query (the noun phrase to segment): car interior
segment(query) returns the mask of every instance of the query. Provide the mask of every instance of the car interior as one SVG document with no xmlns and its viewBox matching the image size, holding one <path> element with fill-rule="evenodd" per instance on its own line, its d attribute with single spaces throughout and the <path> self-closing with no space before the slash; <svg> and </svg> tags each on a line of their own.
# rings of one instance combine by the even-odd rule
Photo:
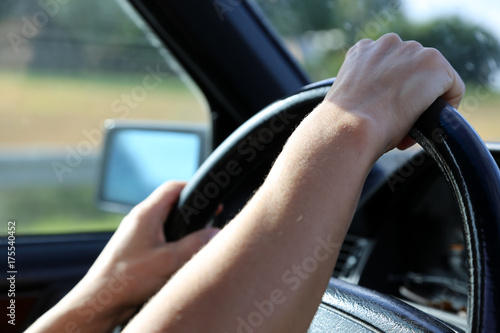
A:
<svg viewBox="0 0 500 333">
<path fill-rule="evenodd" d="M 131 0 L 74 2 L 51 0 L 26 3 L 0 1 L 0 116 L 0 249 L 5 261 L 0 306 L 6 314 L 0 323 L 1 332 L 21 332 L 62 298 L 82 278 L 102 250 L 125 214 L 163 182 L 172 178 L 189 181 L 180 198 L 176 211 L 165 224 L 166 239 L 173 241 L 210 223 L 223 228 L 258 189 L 294 127 L 325 97 L 349 47 L 362 38 L 375 39 L 391 31 L 442 51 L 466 82 L 467 90 L 458 112 L 438 99 L 409 133 L 418 144 L 408 150 L 387 152 L 374 166 L 366 180 L 360 201 L 327 289 L 309 332 L 494 332 L 499 330 L 500 288 L 500 112 L 500 25 L 496 24 L 500 5 L 490 0 L 469 1 L 331 0 L 237 0 Z M 180 222 L 186 209 L 195 211 L 189 224 Z M 221 202 L 225 206 L 221 214 L 213 216 Z M 15 301 L 14 315 L 8 308 Z"/>
</svg>

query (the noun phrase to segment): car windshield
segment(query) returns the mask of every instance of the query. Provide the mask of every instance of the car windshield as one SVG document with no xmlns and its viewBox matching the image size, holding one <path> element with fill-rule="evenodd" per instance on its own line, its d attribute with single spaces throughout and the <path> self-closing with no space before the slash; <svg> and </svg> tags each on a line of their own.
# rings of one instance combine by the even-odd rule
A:
<svg viewBox="0 0 500 333">
<path fill-rule="evenodd" d="M 365 38 L 376 39 L 386 33 L 391 32 L 397 33 L 405 40 L 416 40 L 425 46 L 434 47 L 441 51 L 459 73 L 466 83 L 467 91 L 459 110 L 464 117 L 474 126 L 485 141 L 500 141 L 500 73 L 499 69 L 500 59 L 500 2 L 496 0 L 358 0 L 255 0 L 282 38 L 286 47 L 314 80 L 324 79 L 335 75 L 342 63 L 347 50 L 359 40 Z"/>
</svg>

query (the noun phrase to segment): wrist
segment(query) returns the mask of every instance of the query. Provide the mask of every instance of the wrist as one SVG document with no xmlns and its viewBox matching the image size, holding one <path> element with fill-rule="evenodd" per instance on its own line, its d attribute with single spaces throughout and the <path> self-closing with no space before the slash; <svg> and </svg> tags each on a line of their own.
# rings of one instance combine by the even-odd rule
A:
<svg viewBox="0 0 500 333">
<path fill-rule="evenodd" d="M 337 107 L 333 104 L 323 102 L 310 113 L 297 128 L 289 139 L 275 163 L 265 183 L 270 184 L 270 192 L 280 184 L 286 184 L 290 189 L 294 186 L 301 187 L 306 184 L 312 188 L 328 188 L 332 191 L 337 191 L 341 187 L 361 189 L 365 178 L 379 157 L 385 152 L 378 128 L 374 126 L 371 118 L 360 112 L 351 112 Z M 338 174 L 346 175 L 339 179 Z M 295 193 L 304 193 L 300 189 Z"/>
<path fill-rule="evenodd" d="M 332 148 L 339 150 L 339 143 L 347 150 L 352 152 L 360 159 L 359 162 L 365 161 L 369 167 L 378 160 L 379 157 L 392 148 L 390 143 L 387 139 L 388 136 L 382 125 L 366 110 L 353 108 L 349 109 L 343 108 L 332 102 L 328 101 L 323 101 L 308 117 L 310 122 L 309 126 L 323 135 L 326 143 L 335 140 L 336 144 L 331 145 Z"/>
</svg>

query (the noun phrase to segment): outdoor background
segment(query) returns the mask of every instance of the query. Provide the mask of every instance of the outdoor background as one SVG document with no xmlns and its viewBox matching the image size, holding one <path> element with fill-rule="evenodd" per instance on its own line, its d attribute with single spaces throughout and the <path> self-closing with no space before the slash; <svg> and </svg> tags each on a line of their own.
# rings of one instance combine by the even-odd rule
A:
<svg viewBox="0 0 500 333">
<path fill-rule="evenodd" d="M 19 234 L 31 234 L 113 230 L 123 216 L 99 211 L 94 204 L 104 121 L 111 118 L 122 118 L 129 121 L 141 119 L 209 124 L 207 106 L 197 90 L 170 56 L 141 24 L 126 15 L 116 1 L 104 0 L 69 1 L 54 7 L 43 6 L 46 1 L 0 1 L 0 220 L 4 227 L 9 219 L 16 219 Z M 500 62 L 499 29 L 468 18 L 466 12 L 427 16 L 425 10 L 419 17 L 411 16 L 407 1 L 358 0 L 256 0 L 298 62 L 302 64 L 312 79 L 317 80 L 335 76 L 349 47 L 362 38 L 376 38 L 393 30 L 406 39 L 416 39 L 426 46 L 436 47 L 447 57 L 467 83 L 467 94 L 460 111 L 474 125 L 485 140 L 500 141 L 500 99 L 498 91 L 498 66 Z M 164 75 L 157 87 L 140 98 L 130 98 L 135 88 L 142 87 L 144 77 L 159 66 Z M 476 6 L 481 6 L 481 1 L 475 1 Z M 3 226 L 0 234 L 7 233 Z M 210 15 L 218 15 L 215 9 Z M 129 97 L 129 104 L 123 99 Z"/>
<path fill-rule="evenodd" d="M 69 2 L 56 8 L 43 7 L 44 1 L 0 1 L 0 218 L 3 226 L 10 219 L 17 220 L 17 234 L 30 234 L 114 230 L 123 215 L 102 212 L 97 209 L 95 199 L 104 121 L 108 119 L 190 122 L 208 124 L 208 112 L 203 100 L 181 78 L 182 72 L 164 49 L 125 14 L 116 1 L 85 0 Z M 144 84 L 143 79 L 150 74 L 148 68 L 154 72 L 159 69 L 162 73 L 158 86 L 143 96 L 137 93 Z M 0 230 L 0 234 L 6 234 L 6 227 Z"/>
<path fill-rule="evenodd" d="M 500 2 L 490 0 L 360 0 L 255 0 L 269 18 L 280 35 L 284 37 L 286 46 L 304 66 L 314 80 L 329 78 L 337 73 L 349 48 L 359 40 L 365 38 L 376 39 L 386 33 L 396 32 L 405 40 L 416 40 L 426 47 L 434 47 L 441 51 L 459 73 L 468 87 L 460 111 L 477 130 L 484 140 L 500 141 L 500 73 L 499 69 L 500 61 Z"/>
</svg>

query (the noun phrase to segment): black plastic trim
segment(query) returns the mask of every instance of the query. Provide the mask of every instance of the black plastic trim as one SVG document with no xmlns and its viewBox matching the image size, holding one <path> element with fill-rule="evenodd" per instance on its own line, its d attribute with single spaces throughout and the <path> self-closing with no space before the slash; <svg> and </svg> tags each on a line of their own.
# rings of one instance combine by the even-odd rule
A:
<svg viewBox="0 0 500 333">
<path fill-rule="evenodd" d="M 217 105 L 223 109 L 216 111 L 230 114 L 235 119 L 241 123 L 273 101 L 288 95 L 309 82 L 309 78 L 296 63 L 288 52 L 270 31 L 254 11 L 252 6 L 242 2 L 237 5 L 221 19 L 214 7 L 215 2 L 208 0 L 201 1 L 197 0 L 128 0 L 151 26 L 160 40 L 164 42 L 203 91 L 212 107 Z"/>
</svg>

